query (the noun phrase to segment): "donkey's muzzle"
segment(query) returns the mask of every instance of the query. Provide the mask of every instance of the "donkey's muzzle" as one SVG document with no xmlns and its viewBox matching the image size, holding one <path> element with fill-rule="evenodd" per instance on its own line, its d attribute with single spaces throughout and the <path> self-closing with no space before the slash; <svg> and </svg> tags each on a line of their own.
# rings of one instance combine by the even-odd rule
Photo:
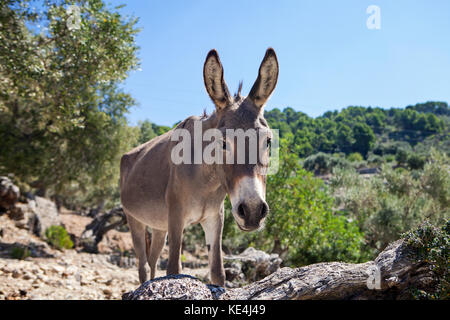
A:
<svg viewBox="0 0 450 320">
<path fill-rule="evenodd" d="M 237 209 L 237 214 L 244 222 L 244 226 L 240 226 L 242 230 L 247 231 L 251 231 L 259 228 L 262 220 L 266 217 L 269 211 L 269 207 L 265 201 L 259 201 L 261 202 L 254 203 L 248 204 L 250 203 L 241 202 Z"/>
</svg>

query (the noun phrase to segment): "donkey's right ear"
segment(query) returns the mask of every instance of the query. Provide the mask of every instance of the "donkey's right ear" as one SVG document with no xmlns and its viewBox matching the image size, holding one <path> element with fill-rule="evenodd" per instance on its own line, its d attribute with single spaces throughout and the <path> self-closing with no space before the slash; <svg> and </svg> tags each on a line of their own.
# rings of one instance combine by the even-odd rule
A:
<svg viewBox="0 0 450 320">
<path fill-rule="evenodd" d="M 224 80 L 224 73 L 223 68 L 218 55 L 217 51 L 213 49 L 208 54 L 205 62 L 203 71 L 204 81 L 205 86 L 208 93 L 215 105 L 217 110 L 223 109 L 229 105 L 232 101 L 231 97 L 226 84 Z"/>
</svg>

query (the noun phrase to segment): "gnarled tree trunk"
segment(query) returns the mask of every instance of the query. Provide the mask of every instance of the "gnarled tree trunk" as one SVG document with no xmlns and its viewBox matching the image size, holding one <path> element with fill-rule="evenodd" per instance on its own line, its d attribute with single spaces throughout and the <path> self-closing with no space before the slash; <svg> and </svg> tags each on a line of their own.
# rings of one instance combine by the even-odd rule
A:
<svg viewBox="0 0 450 320">
<path fill-rule="evenodd" d="M 189 276 L 183 275 L 163 277 L 144 283 L 135 291 L 124 294 L 123 299 L 138 300 L 171 299 L 208 299 L 231 300 L 273 299 L 277 300 L 296 299 L 300 300 L 305 299 L 411 299 L 412 288 L 423 289 L 432 287 L 436 282 L 427 265 L 417 261 L 413 250 L 406 245 L 403 240 L 398 240 L 387 247 L 374 261 L 358 264 L 354 264 L 338 262 L 320 263 L 298 268 L 283 268 L 261 280 L 240 288 L 226 290 L 222 288 L 204 284 L 199 280 Z"/>
<path fill-rule="evenodd" d="M 117 228 L 126 224 L 127 223 L 125 215 L 122 208 L 118 207 L 113 209 L 107 213 L 96 216 L 94 220 L 89 224 L 86 227 L 81 236 L 80 243 L 84 250 L 88 252 L 94 253 L 98 253 L 98 243 L 100 243 L 104 235 L 110 230 Z"/>
</svg>

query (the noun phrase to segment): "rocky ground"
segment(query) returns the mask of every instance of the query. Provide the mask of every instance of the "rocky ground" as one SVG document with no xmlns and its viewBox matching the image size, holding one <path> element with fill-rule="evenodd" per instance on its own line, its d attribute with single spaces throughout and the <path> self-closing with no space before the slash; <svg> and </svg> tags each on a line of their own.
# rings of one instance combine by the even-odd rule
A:
<svg viewBox="0 0 450 320">
<path fill-rule="evenodd" d="M 73 212 L 57 205 L 49 199 L 29 194 L 21 196 L 19 188 L 12 183 L 10 178 L 2 176 L 0 180 L 0 299 L 121 299 L 124 293 L 132 291 L 139 286 L 138 275 L 131 235 L 126 226 L 126 219 L 122 209 L 118 207 L 106 212 L 91 214 Z M 282 261 L 276 254 L 270 255 L 262 251 L 249 248 L 240 254 L 225 257 L 226 288 L 237 288 L 249 282 L 257 281 L 278 270 Z M 204 282 L 208 282 L 208 256 L 205 244 L 200 243 L 191 251 L 183 250 L 182 255 L 183 274 L 193 276 Z M 57 225 L 68 231 L 65 237 L 60 235 L 60 239 L 68 240 L 69 235 L 75 249 L 59 250 L 49 245 L 46 232 Z M 156 277 L 165 276 L 168 257 L 168 246 L 163 249 L 158 265 Z"/>
<path fill-rule="evenodd" d="M 126 250 L 132 244 L 128 234 L 111 230 L 99 246 L 101 253 L 93 254 L 82 252 L 76 249 L 60 251 L 50 247 L 45 241 L 23 229 L 16 227 L 15 223 L 5 215 L 0 215 L 0 299 L 121 299 L 122 294 L 136 288 L 139 284 L 137 272 L 133 262 L 124 263 L 125 267 L 118 267 L 120 260 L 111 253 L 117 245 L 125 246 Z M 61 219 L 68 230 L 74 232 L 81 232 L 84 228 L 83 224 L 89 223 L 90 218 L 73 215 L 62 214 Z M 183 272 L 203 279 L 207 278 L 208 271 L 206 267 L 192 269 L 185 267 Z M 22 260 L 11 258 L 12 248 L 29 248 L 30 256 Z M 159 269 L 156 276 L 164 276 L 166 271 Z M 164 261 L 167 254 L 166 247 L 160 260 Z"/>
</svg>

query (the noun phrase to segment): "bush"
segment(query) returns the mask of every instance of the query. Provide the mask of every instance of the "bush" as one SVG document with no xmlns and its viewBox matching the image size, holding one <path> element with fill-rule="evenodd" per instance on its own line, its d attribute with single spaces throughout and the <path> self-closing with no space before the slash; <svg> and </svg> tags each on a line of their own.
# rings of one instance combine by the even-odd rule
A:
<svg viewBox="0 0 450 320">
<path fill-rule="evenodd" d="M 20 260 L 24 260 L 25 259 L 31 255 L 29 248 L 25 247 L 14 247 L 11 252 L 10 254 L 11 258 Z"/>
<path fill-rule="evenodd" d="M 363 157 L 360 153 L 356 152 L 355 153 L 351 153 L 347 158 L 350 162 L 358 162 L 363 161 Z"/>
<path fill-rule="evenodd" d="M 320 152 L 310 156 L 306 158 L 302 166 L 307 170 L 316 174 L 326 174 L 331 172 L 334 168 L 338 167 L 343 168 L 347 168 L 351 167 L 350 163 L 346 160 L 338 157 L 334 157 L 331 155 Z"/>
<path fill-rule="evenodd" d="M 425 163 L 425 159 L 423 156 L 413 153 L 409 155 L 407 162 L 409 168 L 414 170 L 421 169 L 424 167 Z"/>
<path fill-rule="evenodd" d="M 358 222 L 358 226 L 364 233 L 368 250 L 374 255 L 383 249 L 391 242 L 400 238 L 401 234 L 419 226 L 421 222 L 427 219 L 435 225 L 443 224 L 450 215 L 450 170 L 448 158 L 443 154 L 431 152 L 430 161 L 426 163 L 423 169 L 412 172 L 402 168 L 395 170 L 386 165 L 382 166 L 381 173 L 368 179 L 355 174 L 354 170 L 334 170 L 335 175 L 330 179 L 330 184 L 336 199 L 336 206 L 343 209 L 352 218 Z"/>
<path fill-rule="evenodd" d="M 396 162 L 397 160 L 398 165 L 401 165 L 406 164 L 406 163 L 408 159 L 408 152 L 404 149 L 398 149 L 396 154 L 395 157 Z"/>
<path fill-rule="evenodd" d="M 388 156 L 384 156 L 385 161 L 388 162 L 394 162 L 395 160 L 395 156 L 393 155 L 386 155 Z"/>
<path fill-rule="evenodd" d="M 384 163 L 384 161 L 383 157 L 379 156 L 380 155 L 370 154 L 367 160 L 368 164 L 372 165 L 379 166 Z"/>
<path fill-rule="evenodd" d="M 434 226 L 430 222 L 426 221 L 418 228 L 403 235 L 408 246 L 412 247 L 416 252 L 419 262 L 425 262 L 438 280 L 436 285 L 424 290 L 416 288 L 413 292 L 413 296 L 417 299 L 444 299 L 448 300 L 450 297 L 450 258 L 448 249 L 450 244 L 450 220 L 448 220 L 444 226 L 440 229 Z"/>
<path fill-rule="evenodd" d="M 299 266 L 318 262 L 331 261 L 339 261 L 360 262 L 366 258 L 361 250 L 364 238 L 356 223 L 340 212 L 333 212 L 333 199 L 328 192 L 328 188 L 321 179 L 316 178 L 301 167 L 298 157 L 284 148 L 280 152 L 280 167 L 278 173 L 267 177 L 267 193 L 266 198 L 270 208 L 265 228 L 258 232 L 246 233 L 238 230 L 230 212 L 230 204 L 226 202 L 226 210 L 224 234 L 224 246 L 238 248 L 238 251 L 250 246 L 266 251 L 280 254 L 286 266 Z M 281 147 L 288 145 L 282 142 Z"/>
<path fill-rule="evenodd" d="M 57 226 L 53 225 L 54 226 L 50 226 L 45 232 L 45 235 L 47 239 L 47 242 L 54 247 L 60 250 L 67 249 L 71 249 L 74 245 L 70 238 L 70 237 L 65 228 L 61 226 Z"/>
<path fill-rule="evenodd" d="M 284 154 L 283 163 L 278 173 L 268 177 L 267 186 L 267 200 L 271 208 L 262 239 L 266 240 L 263 248 L 286 253 L 284 260 L 286 264 L 297 266 L 326 261 L 341 261 L 358 262 L 364 260 L 365 256 L 361 251 L 364 238 L 356 223 L 341 213 L 333 210 L 334 199 L 329 195 L 327 187 L 321 179 L 316 178 L 299 166 L 295 158 Z"/>
</svg>

